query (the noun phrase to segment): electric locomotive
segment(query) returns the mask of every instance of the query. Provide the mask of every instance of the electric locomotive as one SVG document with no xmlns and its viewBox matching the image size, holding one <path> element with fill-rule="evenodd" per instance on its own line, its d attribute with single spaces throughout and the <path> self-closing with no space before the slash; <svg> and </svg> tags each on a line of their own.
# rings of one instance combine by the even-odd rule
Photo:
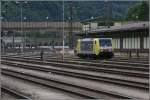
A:
<svg viewBox="0 0 150 100">
<path fill-rule="evenodd" d="M 76 52 L 77 56 L 84 58 L 88 57 L 99 58 L 112 58 L 114 55 L 112 45 L 112 38 L 85 38 L 83 39 L 79 39 L 77 40 L 77 44 L 75 50 L 75 54 Z"/>
</svg>

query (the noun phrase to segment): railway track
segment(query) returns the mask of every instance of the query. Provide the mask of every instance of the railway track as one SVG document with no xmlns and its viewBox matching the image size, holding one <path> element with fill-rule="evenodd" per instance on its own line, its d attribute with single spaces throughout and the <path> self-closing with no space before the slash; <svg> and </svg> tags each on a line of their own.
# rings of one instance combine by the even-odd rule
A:
<svg viewBox="0 0 150 100">
<path fill-rule="evenodd" d="M 92 74 L 97 72 L 87 71 L 81 71 L 78 69 L 72 69 L 56 67 L 55 65 L 55 67 L 49 66 L 46 67 L 38 65 L 24 63 L 14 62 L 6 61 L 2 61 L 2 64 L 4 64 L 12 66 L 24 68 L 36 70 L 47 72 L 51 72 L 56 74 L 67 75 L 74 77 L 83 78 L 89 79 L 91 80 L 102 81 L 111 83 L 121 85 L 130 86 L 128 87 L 133 87 L 137 88 L 144 89 L 148 90 L 149 89 L 148 84 L 148 79 L 144 78 L 143 79 L 143 80 L 136 81 L 139 79 L 136 77 L 129 78 L 126 76 L 121 76 L 117 78 L 116 75 L 112 74 L 110 74 L 115 76 L 113 78 L 111 75 L 111 78 L 108 74 L 104 75 L 101 75 L 105 73 L 102 72 L 98 74 L 100 75 L 94 74 Z"/>
<path fill-rule="evenodd" d="M 134 63 L 121 62 L 111 61 L 100 61 L 102 62 L 94 61 L 85 61 L 87 60 L 82 61 L 78 60 L 80 59 L 76 60 L 72 59 L 68 60 L 63 60 L 50 58 L 49 59 L 45 59 L 45 61 L 52 62 L 68 63 L 73 64 L 81 64 L 93 66 L 103 66 L 107 67 L 105 66 L 112 68 L 114 64 L 115 67 L 120 67 L 128 69 L 129 67 L 129 69 L 133 69 L 136 70 L 136 69 L 130 66 L 135 66 L 137 69 L 138 71 L 138 69 L 141 70 L 139 69 L 143 70 L 148 71 L 149 69 L 148 70 L 149 64 Z M 12 57 L 15 58 L 21 58 L 25 59 L 38 60 L 42 60 L 39 58 L 25 57 Z M 144 67 L 146 68 L 143 68 Z"/>
<path fill-rule="evenodd" d="M 82 59 L 76 56 L 65 56 L 65 58 L 63 59 L 68 60 L 82 61 L 86 61 L 90 62 L 88 61 L 92 62 L 90 61 L 95 62 L 99 62 L 97 63 L 102 62 L 108 63 L 113 62 L 117 63 L 118 61 L 118 65 L 120 63 L 121 64 L 125 64 L 126 63 L 127 65 L 127 62 L 130 63 L 134 64 L 133 65 L 137 64 L 141 64 L 139 63 L 147 65 L 149 64 L 149 58 L 132 58 L 128 59 L 130 58 L 117 57 L 110 59 L 103 61 L 105 60 L 101 60 L 87 59 L 89 58 L 85 59 Z M 30 54 L 24 55 L 21 56 L 23 57 L 29 57 L 36 58 L 40 58 L 40 53 L 36 53 L 32 54 L 28 55 Z M 56 54 L 58 55 L 53 54 L 49 55 L 49 53 L 44 54 L 47 55 L 46 58 L 47 59 L 55 59 L 59 58 L 60 55 Z M 4 57 L 18 57 L 19 56 L 20 58 L 20 55 L 13 55 L 11 56 L 1 56 Z"/>
<path fill-rule="evenodd" d="M 146 61 L 146 62 L 149 61 L 149 57 L 129 58 L 129 57 L 114 57 L 110 59 L 106 59 L 107 61 L 125 61 L 128 62 L 128 61 L 131 61 L 132 62 L 132 61 L 134 62 L 135 61 L 136 62 L 136 61 L 140 61 L 141 59 L 142 61 Z M 93 60 L 94 61 L 94 59 L 91 59 L 90 57 L 89 58 L 84 58 L 84 59 L 77 56 L 65 56 L 66 59 L 81 59 L 81 60 L 85 60 L 86 59 L 86 60 Z M 47 55 L 47 57 L 59 57 L 60 55 Z M 97 60 L 102 60 L 102 59 L 97 59 Z M 38 55 L 36 55 L 38 57 Z M 40 56 L 40 55 L 39 55 Z"/>
<path fill-rule="evenodd" d="M 142 59 L 138 60 L 135 61 L 137 62 L 132 62 L 132 60 L 128 60 L 128 63 L 125 59 L 125 61 L 120 61 L 119 59 L 117 60 L 112 61 L 114 60 L 99 60 L 87 59 L 83 59 L 76 57 L 65 57 L 64 60 L 69 61 L 76 61 L 89 62 L 102 63 L 117 64 L 130 65 L 134 65 L 145 66 L 149 66 L 149 63 L 148 58 L 146 62 L 145 60 L 143 61 Z M 58 57 L 55 57 L 55 55 L 50 55 L 52 56 L 48 56 L 44 59 L 46 60 L 57 59 L 58 61 Z M 40 57 L 41 56 L 34 55 L 32 56 L 22 56 L 23 57 L 32 58 L 39 59 Z M 12 57 L 16 57 L 16 58 L 21 56 L 11 56 Z"/>
<path fill-rule="evenodd" d="M 78 57 L 70 57 L 66 56 L 65 55 L 64 60 L 65 60 L 69 61 L 67 60 L 75 61 L 81 61 L 85 62 L 85 61 L 89 62 L 104 63 L 110 63 L 108 64 L 113 63 L 119 64 L 130 65 L 140 65 L 138 66 L 142 65 L 145 66 L 143 65 L 148 66 L 149 66 L 149 62 L 148 58 L 146 59 L 147 58 L 144 59 L 140 58 L 136 58 L 132 59 L 134 58 L 130 59 L 122 59 L 122 60 L 118 58 L 105 60 L 101 60 L 87 59 L 82 59 Z M 58 61 L 58 57 L 60 59 L 58 56 L 54 55 L 50 55 L 45 57 L 46 60 L 51 59 L 57 59 Z M 39 55 L 32 55 L 30 56 L 21 56 L 24 57 L 37 58 L 41 58 L 40 57 Z M 21 57 L 19 56 L 11 56 L 14 57 Z"/>
<path fill-rule="evenodd" d="M 16 56 L 23 57 L 27 57 L 40 55 L 40 53 L 35 53 L 37 52 L 33 53 L 23 54 L 6 54 L 1 56 L 4 57 L 18 57 Z"/>
<path fill-rule="evenodd" d="M 30 98 L 29 97 L 22 94 L 18 92 L 3 86 L 1 88 L 1 92 L 4 93 L 8 94 L 17 99 L 21 99 L 30 100 L 32 99 Z M 1 99 L 3 99 L 2 97 Z"/>
<path fill-rule="evenodd" d="M 48 60 L 44 61 L 40 61 L 40 59 L 36 58 L 24 57 L 12 56 L 14 57 L 6 58 L 8 57 L 3 57 L 2 64 L 8 65 L 11 66 L 18 68 L 22 68 L 30 70 L 39 71 L 48 73 L 51 72 L 56 75 L 59 75 L 68 76 L 81 79 L 85 79 L 87 80 L 100 82 L 104 83 L 108 83 L 120 86 L 121 87 L 122 86 L 130 88 L 138 89 L 143 91 L 147 91 L 148 93 L 149 88 L 149 84 L 148 80 L 149 76 L 149 72 L 148 74 L 149 69 L 147 65 L 139 66 L 132 65 L 128 66 L 127 65 L 111 64 L 104 63 L 104 64 L 95 63 L 84 61 L 74 61 L 63 60 L 65 61 L 49 58 Z M 125 97 L 131 98 L 137 98 L 135 97 L 129 96 L 129 97 L 126 94 Z M 8 69 L 4 69 L 5 71 L 9 72 Z"/>
<path fill-rule="evenodd" d="M 106 63 L 107 62 L 113 62 L 111 61 L 115 62 L 119 62 L 130 63 L 140 63 L 138 64 L 143 63 L 148 64 L 149 62 L 149 60 L 147 59 L 141 59 L 143 58 L 135 59 L 121 59 L 117 58 L 115 59 L 109 59 L 105 60 Z M 65 60 L 71 60 L 82 61 L 86 61 L 99 62 L 103 62 L 104 60 L 100 59 L 102 60 L 99 59 L 95 60 L 94 59 L 90 59 L 86 58 L 84 59 L 77 57 L 65 57 Z M 49 56 L 45 59 L 53 58 L 54 59 L 59 58 L 54 56 L 53 57 L 51 56 Z M 36 58 L 40 58 L 40 56 L 35 56 Z"/>
<path fill-rule="evenodd" d="M 15 61 L 26 62 L 26 63 L 41 64 L 55 66 L 57 66 L 63 68 L 67 68 L 76 69 L 85 70 L 98 72 L 102 72 L 111 73 L 123 75 L 134 76 L 145 78 L 149 78 L 149 74 L 147 70 L 146 72 L 144 71 L 138 70 L 138 71 L 136 70 L 136 71 L 129 69 L 121 69 L 124 67 L 116 68 L 115 66 L 111 68 L 108 67 L 107 69 L 107 66 L 100 66 L 98 67 L 94 66 L 82 65 L 70 64 L 61 62 L 63 63 L 58 62 L 60 63 L 56 62 L 45 62 L 37 60 L 31 60 L 31 59 L 29 60 L 25 59 L 9 58 L 5 58 L 5 60 L 9 60 L 10 62 L 10 60 Z M 137 69 L 135 68 L 132 66 L 133 70 L 134 69 Z M 3 60 L 2 63 L 4 62 Z"/>
<path fill-rule="evenodd" d="M 53 80 L 48 79 L 38 76 L 32 75 L 28 73 L 16 71 L 11 70 L 3 69 L 2 74 L 14 77 L 25 80 L 33 82 L 39 84 L 49 87 L 55 88 L 60 90 L 63 91 L 75 94 L 79 96 L 81 96 L 87 99 L 93 99 L 102 98 L 103 96 L 103 100 L 105 98 L 110 98 L 117 99 L 115 98 L 124 99 L 130 99 L 131 97 L 124 95 L 118 93 L 118 94 L 116 93 L 103 90 L 93 89 L 95 88 L 86 87 L 78 85 L 70 84 L 72 83 L 67 83 L 63 81 Z"/>
<path fill-rule="evenodd" d="M 112 64 L 120 65 L 121 67 L 121 65 L 128 66 L 142 66 L 149 67 L 149 63 L 146 63 L 142 62 L 144 63 L 139 63 L 139 61 L 132 63 L 134 62 L 130 62 L 116 61 L 102 60 L 101 61 L 97 60 L 91 60 L 83 59 L 79 59 L 65 58 L 64 60 L 58 59 L 55 57 L 50 57 L 43 59 L 46 61 L 65 62 L 70 63 L 71 61 L 71 63 L 75 62 L 80 63 L 94 63 L 94 65 L 98 64 L 96 65 L 100 64 L 98 65 L 103 64 L 109 64 L 107 65 Z M 22 57 L 18 56 L 14 56 L 12 57 L 8 57 L 11 58 L 17 58 L 32 59 L 41 60 L 40 57 L 41 56 L 20 56 Z M 7 57 L 1 57 L 5 59 L 5 58 L 9 58 Z"/>
<path fill-rule="evenodd" d="M 110 62 L 108 63 L 113 62 L 115 62 L 119 64 L 120 63 L 135 63 L 144 64 L 142 63 L 148 64 L 149 63 L 148 59 L 144 60 L 142 58 L 138 60 L 127 59 L 125 60 L 115 59 L 117 60 L 111 59 L 107 59 L 105 60 L 101 59 L 103 60 L 96 59 L 98 60 L 91 59 L 87 59 L 75 58 L 71 58 L 67 57 L 64 59 L 69 60 L 85 61 L 98 62 Z M 47 59 L 52 58 L 52 57 L 47 57 Z M 53 60 L 55 58 L 57 57 L 53 57 Z"/>
</svg>

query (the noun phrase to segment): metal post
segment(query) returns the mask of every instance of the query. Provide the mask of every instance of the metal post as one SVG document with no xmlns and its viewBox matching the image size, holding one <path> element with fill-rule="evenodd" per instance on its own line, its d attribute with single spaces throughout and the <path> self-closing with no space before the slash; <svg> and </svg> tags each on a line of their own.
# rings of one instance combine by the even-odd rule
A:
<svg viewBox="0 0 150 100">
<path fill-rule="evenodd" d="M 26 31 L 24 31 L 24 48 L 26 48 Z"/>
<path fill-rule="evenodd" d="M 46 23 L 48 29 L 48 21 L 49 17 L 47 15 L 46 19 Z"/>
<path fill-rule="evenodd" d="M 85 30 L 86 38 L 88 34 L 87 33 L 87 25 L 85 25 Z"/>
<path fill-rule="evenodd" d="M 26 31 L 24 31 L 24 45 L 23 43 L 25 49 L 26 47 Z M 26 20 L 26 17 L 22 18 L 25 20 Z"/>
<path fill-rule="evenodd" d="M 69 35 L 69 45 L 72 50 L 73 48 L 73 28 L 72 30 L 73 26 L 73 22 L 72 24 L 73 20 L 73 5 L 71 0 L 70 2 L 70 11 L 69 24 L 70 28 Z"/>
<path fill-rule="evenodd" d="M 62 60 L 64 60 L 64 0 L 63 1 L 63 34 L 62 39 L 63 37 L 62 41 L 63 39 L 62 43 L 63 42 L 62 55 Z"/>
<path fill-rule="evenodd" d="M 3 39 L 1 38 L 5 38 L 5 34 L 4 32 L 2 36 L 2 30 L 1 32 L 1 36 L 0 34 L 1 39 L 1 41 L 0 45 L 2 45 L 2 52 L 5 53 L 5 43 L 6 42 L 2 41 Z M 0 17 L 2 22 L 3 19 L 5 23 L 7 20 L 4 19 L 4 17 L 2 17 L 2 13 L 6 13 L 6 11 L 1 11 L 1 17 Z M 1 1 L 0 4 L 1 6 Z M 2 43 L 3 44 L 1 44 L 1 43 Z M 1 50 L 1 49 L 0 48 L 0 50 Z"/>
<path fill-rule="evenodd" d="M 20 3 L 20 12 L 21 16 L 20 20 L 21 22 L 21 31 L 22 37 L 21 41 L 22 39 L 21 44 L 21 48 L 22 46 L 21 51 L 23 54 L 24 50 L 24 37 L 23 30 L 22 17 L 23 13 L 22 15 L 23 11 L 22 13 L 23 8 L 23 2 L 18 2 L 17 0 L 16 3 Z M 24 2 L 25 3 L 27 3 L 27 1 Z"/>
<path fill-rule="evenodd" d="M 21 16 L 21 27 L 22 39 L 21 46 L 22 44 L 21 48 L 22 46 L 21 50 L 22 54 L 24 51 L 24 47 L 23 43 L 24 39 L 23 36 L 23 32 L 22 27 L 23 29 L 22 24 L 23 26 L 22 21 L 22 2 L 21 4 L 21 12 L 20 10 Z"/>
<path fill-rule="evenodd" d="M 111 1 L 106 0 L 105 3 L 106 1 L 106 9 L 105 7 L 106 11 L 105 16 L 106 17 L 105 22 L 105 27 L 110 28 L 110 25 L 112 17 L 112 10 L 111 12 L 112 6 Z"/>
</svg>

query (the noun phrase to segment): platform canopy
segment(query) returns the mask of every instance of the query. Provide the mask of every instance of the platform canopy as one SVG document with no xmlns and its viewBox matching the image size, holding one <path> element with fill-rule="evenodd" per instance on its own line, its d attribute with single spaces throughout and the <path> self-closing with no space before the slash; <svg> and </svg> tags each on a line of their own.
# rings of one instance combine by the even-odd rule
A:
<svg viewBox="0 0 150 100">
<path fill-rule="evenodd" d="M 148 29 L 149 29 L 149 22 L 138 22 L 134 23 L 130 23 L 116 26 L 112 26 L 109 28 L 102 28 L 98 29 L 97 27 L 97 29 L 93 29 L 89 30 L 86 32 L 88 35 L 93 35 L 91 34 L 95 35 L 97 34 L 97 35 L 101 33 L 112 33 L 117 32 L 132 31 L 141 30 L 145 29 L 143 30 Z M 85 31 L 84 33 L 82 32 L 78 34 L 76 34 L 80 36 L 81 35 L 85 35 Z"/>
</svg>

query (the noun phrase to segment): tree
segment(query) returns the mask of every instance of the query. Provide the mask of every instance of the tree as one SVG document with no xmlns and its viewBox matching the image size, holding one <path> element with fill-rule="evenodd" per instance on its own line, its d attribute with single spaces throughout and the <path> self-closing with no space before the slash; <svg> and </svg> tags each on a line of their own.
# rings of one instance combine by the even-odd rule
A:
<svg viewBox="0 0 150 100">
<path fill-rule="evenodd" d="M 129 8 L 128 11 L 126 18 L 126 20 L 127 20 L 138 21 L 136 20 L 141 21 L 148 21 L 149 19 L 149 5 L 148 1 L 144 1 L 142 2 L 137 4 Z"/>
</svg>

